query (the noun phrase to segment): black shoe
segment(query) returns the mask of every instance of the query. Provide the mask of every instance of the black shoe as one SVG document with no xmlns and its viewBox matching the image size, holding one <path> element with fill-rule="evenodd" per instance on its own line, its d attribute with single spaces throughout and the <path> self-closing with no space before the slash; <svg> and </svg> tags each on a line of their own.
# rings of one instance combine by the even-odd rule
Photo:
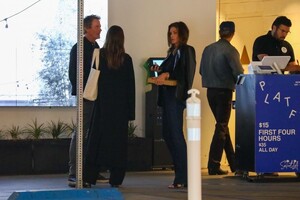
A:
<svg viewBox="0 0 300 200">
<path fill-rule="evenodd" d="M 74 188 L 76 187 L 76 178 L 73 176 L 69 176 L 68 181 L 68 186 Z M 86 188 L 91 188 L 91 184 L 87 182 L 83 182 L 83 187 Z"/>
<path fill-rule="evenodd" d="M 176 184 L 174 183 L 170 185 L 167 187 L 170 189 L 180 189 L 187 188 L 187 184 Z"/>
<path fill-rule="evenodd" d="M 240 170 L 236 170 L 234 174 L 234 176 L 239 177 L 243 177 L 244 176 L 244 172 Z"/>
<path fill-rule="evenodd" d="M 276 177 L 280 175 L 276 172 L 272 172 L 274 173 L 264 173 L 261 175 L 266 176 Z"/>
<path fill-rule="evenodd" d="M 74 181 L 74 179 L 76 183 L 76 176 L 74 175 L 69 175 L 68 177 L 68 181 Z"/>
<path fill-rule="evenodd" d="M 85 188 L 91 188 L 91 183 L 85 182 L 83 184 L 84 189 Z"/>
<path fill-rule="evenodd" d="M 71 176 L 71 174 L 68 178 L 68 186 L 73 188 L 76 187 L 76 180 L 75 176 Z"/>
<path fill-rule="evenodd" d="M 91 188 L 91 184 L 87 182 L 84 182 L 83 184 L 83 188 Z M 74 188 L 76 187 L 76 181 L 74 182 L 70 182 L 69 181 L 68 186 Z"/>
<path fill-rule="evenodd" d="M 111 187 L 115 188 L 119 188 L 120 186 L 121 185 L 111 184 Z"/>
<path fill-rule="evenodd" d="M 109 178 L 104 177 L 103 175 L 99 174 L 97 178 L 97 182 L 102 183 L 108 183 L 109 182 Z"/>
<path fill-rule="evenodd" d="M 227 170 L 223 170 L 220 168 L 216 169 L 208 169 L 208 174 L 211 175 L 224 175 L 228 174 L 228 171 Z"/>
</svg>

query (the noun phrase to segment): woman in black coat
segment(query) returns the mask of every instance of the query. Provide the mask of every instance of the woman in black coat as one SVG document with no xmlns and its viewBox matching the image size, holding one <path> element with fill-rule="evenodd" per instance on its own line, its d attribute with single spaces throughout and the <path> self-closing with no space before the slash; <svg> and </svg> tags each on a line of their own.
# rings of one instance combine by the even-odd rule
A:
<svg viewBox="0 0 300 200">
<path fill-rule="evenodd" d="M 110 173 L 110 180 L 109 182 L 112 187 L 117 187 L 122 184 L 125 176 L 127 160 L 128 123 L 130 121 L 135 119 L 135 81 L 133 65 L 131 57 L 125 53 L 124 44 L 124 34 L 122 28 L 118 26 L 111 26 L 107 33 L 106 40 L 104 46 L 100 52 L 100 68 L 101 72 L 98 84 L 98 97 L 94 104 L 93 113 L 89 132 L 85 163 L 84 164 L 84 182 L 95 185 L 99 169 L 104 168 L 109 169 Z"/>
<path fill-rule="evenodd" d="M 154 79 L 155 84 L 159 85 L 158 101 L 158 105 L 163 107 L 163 137 L 171 154 L 174 166 L 175 176 L 173 183 L 168 187 L 171 189 L 185 187 L 187 187 L 187 147 L 183 132 L 183 112 L 186 106 L 186 100 L 188 97 L 187 91 L 192 88 L 196 65 L 195 51 L 193 47 L 187 44 L 189 34 L 189 30 L 184 22 L 174 22 L 168 26 L 168 45 L 169 43 L 168 55 L 160 67 L 154 65 L 151 69 L 159 72 L 159 76 Z M 174 86 L 169 86 L 164 84 L 166 79 L 174 80 L 178 83 Z"/>
</svg>

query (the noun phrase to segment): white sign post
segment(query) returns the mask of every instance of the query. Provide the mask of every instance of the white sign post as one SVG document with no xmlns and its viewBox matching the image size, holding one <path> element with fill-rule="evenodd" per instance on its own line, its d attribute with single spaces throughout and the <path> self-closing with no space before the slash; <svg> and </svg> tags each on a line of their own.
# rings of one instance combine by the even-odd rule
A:
<svg viewBox="0 0 300 200">
<path fill-rule="evenodd" d="M 186 117 L 187 125 L 187 145 L 188 167 L 188 200 L 202 200 L 201 177 L 201 120 L 201 103 L 200 99 L 196 97 L 197 93 L 199 96 L 200 92 L 195 89 L 188 90 L 188 94 L 191 94 L 191 97 L 187 99 L 187 113 Z"/>
</svg>

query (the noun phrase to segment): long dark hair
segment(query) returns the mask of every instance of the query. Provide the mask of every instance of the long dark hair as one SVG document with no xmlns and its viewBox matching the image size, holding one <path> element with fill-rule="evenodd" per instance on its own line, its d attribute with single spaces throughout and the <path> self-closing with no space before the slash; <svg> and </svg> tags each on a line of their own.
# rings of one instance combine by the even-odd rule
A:
<svg viewBox="0 0 300 200">
<path fill-rule="evenodd" d="M 175 49 L 174 48 L 171 43 L 170 30 L 173 26 L 174 27 L 177 29 L 179 38 L 179 47 L 183 45 L 187 44 L 187 43 L 189 36 L 189 30 L 187 26 L 184 22 L 180 21 L 179 22 L 175 22 L 170 24 L 168 27 L 167 37 L 168 41 L 168 46 L 170 47 L 169 51 L 173 49 Z"/>
<path fill-rule="evenodd" d="M 120 26 L 114 25 L 109 28 L 109 29 L 106 36 L 106 40 L 104 44 L 104 47 L 106 52 L 107 64 L 109 68 L 113 68 L 116 69 L 120 67 L 123 64 L 125 55 L 124 40 L 124 34 L 123 30 Z"/>
</svg>

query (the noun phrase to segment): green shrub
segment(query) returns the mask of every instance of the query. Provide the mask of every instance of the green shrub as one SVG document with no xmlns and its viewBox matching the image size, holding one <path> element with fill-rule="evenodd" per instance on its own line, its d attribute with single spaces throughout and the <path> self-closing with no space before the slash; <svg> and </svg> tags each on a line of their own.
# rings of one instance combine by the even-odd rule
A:
<svg viewBox="0 0 300 200">
<path fill-rule="evenodd" d="M 21 129 L 20 126 L 16 125 L 12 125 L 11 128 L 7 129 L 6 132 L 7 134 L 11 136 L 12 139 L 20 139 L 20 134 L 21 136 L 24 132 L 25 131 Z"/>
<path fill-rule="evenodd" d="M 46 128 L 46 132 L 51 135 L 53 139 L 57 139 L 63 135 L 63 134 L 67 134 L 68 130 L 69 130 L 69 126 L 65 123 L 60 120 L 59 120 L 56 122 L 55 122 L 51 120 L 51 122 L 49 122 L 47 127 Z"/>
<path fill-rule="evenodd" d="M 69 134 L 68 132 L 68 137 L 70 137 L 73 132 L 77 129 L 77 123 L 73 121 L 73 120 L 72 118 L 71 123 L 67 124 L 69 123 L 66 124 L 68 128 Z"/>
<path fill-rule="evenodd" d="M 128 124 L 128 137 L 133 138 L 137 137 L 137 135 L 135 133 L 137 126 L 136 124 L 135 126 L 133 121 L 130 121 Z"/>
<path fill-rule="evenodd" d="M 38 124 L 36 117 L 35 120 L 32 121 L 32 124 L 27 124 L 27 127 L 25 127 L 24 132 L 28 134 L 29 134 L 29 138 L 35 139 L 39 139 L 40 138 L 45 134 L 46 130 L 44 127 L 44 123 L 40 124 Z"/>
</svg>

